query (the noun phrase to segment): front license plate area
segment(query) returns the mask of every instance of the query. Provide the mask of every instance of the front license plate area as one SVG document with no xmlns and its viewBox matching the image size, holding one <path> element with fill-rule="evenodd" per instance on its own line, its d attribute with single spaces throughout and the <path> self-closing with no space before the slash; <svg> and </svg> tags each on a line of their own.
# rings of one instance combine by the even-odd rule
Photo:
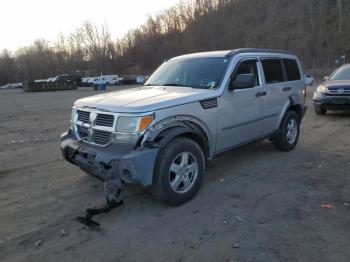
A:
<svg viewBox="0 0 350 262">
<path fill-rule="evenodd" d="M 333 102 L 336 104 L 346 104 L 346 101 L 343 99 L 338 99 Z"/>
<path fill-rule="evenodd" d="M 89 161 L 93 161 L 95 159 L 96 155 L 95 153 L 89 151 L 82 147 L 80 147 L 77 149 L 77 153 L 82 157 Z"/>
</svg>

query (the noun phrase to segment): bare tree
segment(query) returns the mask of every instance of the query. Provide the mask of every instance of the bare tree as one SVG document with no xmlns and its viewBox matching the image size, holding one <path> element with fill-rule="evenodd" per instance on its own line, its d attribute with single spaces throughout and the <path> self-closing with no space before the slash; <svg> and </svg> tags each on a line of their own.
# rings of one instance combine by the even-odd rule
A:
<svg viewBox="0 0 350 262">
<path fill-rule="evenodd" d="M 317 67 L 334 66 L 334 61 L 343 55 L 350 56 L 350 2 L 341 0 L 196 0 L 184 1 L 180 0 L 176 5 L 148 18 L 146 22 L 138 28 L 131 30 L 122 38 L 113 41 L 107 25 L 95 25 L 90 22 L 86 22 L 78 29 L 67 36 L 60 35 L 55 43 L 50 43 L 44 40 L 37 40 L 30 46 L 18 49 L 13 55 L 5 49 L 0 55 L 0 84 L 8 82 L 32 80 L 70 72 L 80 69 L 86 69 L 101 73 L 149 73 L 160 63 L 166 59 L 176 55 L 190 52 L 247 47 L 273 48 L 286 49 L 294 52 L 301 57 L 306 67 Z"/>
</svg>

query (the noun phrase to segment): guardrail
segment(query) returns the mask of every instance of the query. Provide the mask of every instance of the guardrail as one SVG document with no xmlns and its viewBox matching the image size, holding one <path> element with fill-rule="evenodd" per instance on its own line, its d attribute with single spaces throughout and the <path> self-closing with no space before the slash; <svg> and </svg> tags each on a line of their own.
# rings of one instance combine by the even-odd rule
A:
<svg viewBox="0 0 350 262">
<path fill-rule="evenodd" d="M 27 83 L 23 83 L 23 88 L 24 92 L 32 92 L 51 91 L 72 90 L 77 90 L 77 86 L 76 82 L 25 82 Z"/>
</svg>

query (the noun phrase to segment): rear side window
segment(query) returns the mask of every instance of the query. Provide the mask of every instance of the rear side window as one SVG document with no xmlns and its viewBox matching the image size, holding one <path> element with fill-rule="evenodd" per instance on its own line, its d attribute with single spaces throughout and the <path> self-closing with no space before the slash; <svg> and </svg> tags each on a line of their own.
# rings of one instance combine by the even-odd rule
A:
<svg viewBox="0 0 350 262">
<path fill-rule="evenodd" d="M 283 61 L 285 68 L 287 76 L 287 80 L 290 81 L 300 80 L 301 79 L 301 75 L 300 72 L 299 67 L 296 60 L 292 59 L 283 59 Z"/>
<path fill-rule="evenodd" d="M 284 76 L 283 71 L 282 64 L 280 59 L 264 59 L 262 62 L 265 78 L 267 84 L 282 82 L 284 81 Z"/>
</svg>

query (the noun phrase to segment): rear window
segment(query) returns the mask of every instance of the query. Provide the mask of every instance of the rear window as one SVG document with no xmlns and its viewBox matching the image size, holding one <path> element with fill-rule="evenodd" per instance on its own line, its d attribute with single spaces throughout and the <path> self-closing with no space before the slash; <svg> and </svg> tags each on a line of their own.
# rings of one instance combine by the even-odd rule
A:
<svg viewBox="0 0 350 262">
<path fill-rule="evenodd" d="M 265 78 L 267 84 L 282 82 L 284 81 L 284 78 L 282 64 L 280 59 L 264 59 L 262 62 Z"/>
<path fill-rule="evenodd" d="M 299 67 L 296 60 L 292 59 L 283 59 L 283 62 L 286 70 L 287 78 L 288 81 L 292 81 L 299 80 L 301 79 L 301 75 L 300 72 Z"/>
</svg>

